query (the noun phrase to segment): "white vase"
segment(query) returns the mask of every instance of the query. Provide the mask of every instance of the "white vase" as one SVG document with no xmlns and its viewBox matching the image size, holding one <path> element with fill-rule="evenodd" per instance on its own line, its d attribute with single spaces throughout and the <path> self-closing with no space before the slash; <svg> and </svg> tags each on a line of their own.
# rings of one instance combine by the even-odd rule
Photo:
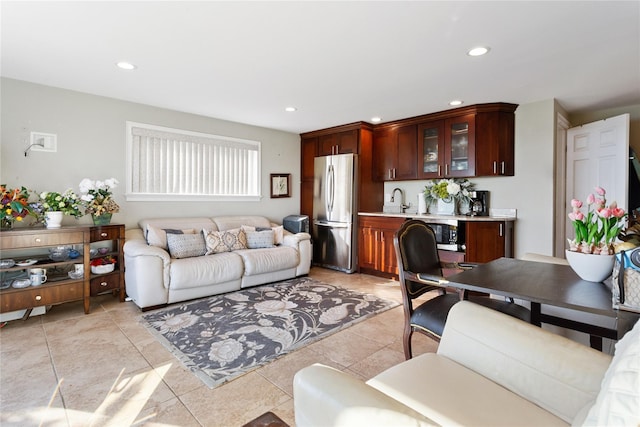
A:
<svg viewBox="0 0 640 427">
<path fill-rule="evenodd" d="M 442 199 L 438 199 L 437 201 L 436 214 L 441 215 L 455 215 L 455 199 L 451 199 L 451 201 L 445 201 Z"/>
<path fill-rule="evenodd" d="M 53 229 L 62 227 L 61 226 L 61 225 L 63 217 L 63 212 L 59 211 L 53 211 L 49 212 L 45 212 L 45 218 L 46 228 Z"/>
<path fill-rule="evenodd" d="M 608 278 L 612 273 L 614 263 L 615 255 L 586 254 L 584 253 L 566 250 L 565 252 L 566 258 L 569 264 L 579 277 L 586 281 L 601 282 Z"/>
</svg>

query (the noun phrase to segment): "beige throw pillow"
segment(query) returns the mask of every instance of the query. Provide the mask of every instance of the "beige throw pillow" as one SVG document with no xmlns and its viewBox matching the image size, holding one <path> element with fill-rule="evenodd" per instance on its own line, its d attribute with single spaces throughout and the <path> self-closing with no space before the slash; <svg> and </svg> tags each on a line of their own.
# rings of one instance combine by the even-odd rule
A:
<svg viewBox="0 0 640 427">
<path fill-rule="evenodd" d="M 151 246 L 159 247 L 166 250 L 168 249 L 167 237 L 167 233 L 174 234 L 195 234 L 195 229 L 162 229 L 151 225 L 147 225 L 146 236 L 147 243 Z"/>
<path fill-rule="evenodd" d="M 206 255 L 225 252 L 229 252 L 241 249 L 247 249 L 247 242 L 245 233 L 241 228 L 219 231 L 202 230 L 205 237 L 206 247 L 207 250 Z"/>
</svg>

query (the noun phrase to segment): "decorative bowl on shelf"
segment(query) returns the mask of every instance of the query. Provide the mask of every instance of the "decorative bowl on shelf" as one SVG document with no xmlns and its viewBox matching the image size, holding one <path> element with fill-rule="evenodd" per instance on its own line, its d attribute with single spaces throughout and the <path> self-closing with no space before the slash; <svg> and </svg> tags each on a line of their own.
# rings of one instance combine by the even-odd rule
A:
<svg viewBox="0 0 640 427">
<path fill-rule="evenodd" d="M 98 252 L 102 255 L 104 255 L 108 253 L 109 252 L 109 248 L 103 247 L 99 248 L 98 247 Z"/>
<path fill-rule="evenodd" d="M 83 272 L 74 271 L 70 271 L 69 270 L 68 275 L 70 278 L 75 280 L 83 278 L 84 274 Z"/>
<path fill-rule="evenodd" d="M 0 268 L 9 268 L 14 266 L 15 265 L 15 261 L 12 259 L 1 259 L 0 262 Z"/>
<path fill-rule="evenodd" d="M 98 255 L 98 249 L 96 248 L 91 248 L 90 251 L 90 256 L 92 257 L 96 257 L 94 256 Z"/>
<path fill-rule="evenodd" d="M 70 248 L 66 246 L 57 246 L 59 247 L 50 248 L 49 251 L 49 257 L 52 261 L 57 262 L 65 261 L 69 258 L 69 254 Z"/>
<path fill-rule="evenodd" d="M 105 274 L 114 271 L 115 264 L 107 264 L 103 265 L 91 266 L 91 272 L 94 274 Z"/>
</svg>

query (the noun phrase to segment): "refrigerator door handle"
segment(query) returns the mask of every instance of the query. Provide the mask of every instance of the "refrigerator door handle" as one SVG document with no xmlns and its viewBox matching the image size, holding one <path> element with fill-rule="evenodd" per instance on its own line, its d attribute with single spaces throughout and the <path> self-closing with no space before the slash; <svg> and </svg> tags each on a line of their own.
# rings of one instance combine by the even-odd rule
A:
<svg viewBox="0 0 640 427">
<path fill-rule="evenodd" d="M 314 225 L 320 226 L 320 227 L 341 228 L 347 228 L 351 225 L 348 223 L 329 222 L 319 221 L 314 221 Z"/>
<path fill-rule="evenodd" d="M 335 171 L 333 165 L 329 165 L 327 181 L 327 190 L 328 194 L 327 196 L 328 210 L 329 212 L 333 211 L 334 202 L 335 182 Z"/>
</svg>

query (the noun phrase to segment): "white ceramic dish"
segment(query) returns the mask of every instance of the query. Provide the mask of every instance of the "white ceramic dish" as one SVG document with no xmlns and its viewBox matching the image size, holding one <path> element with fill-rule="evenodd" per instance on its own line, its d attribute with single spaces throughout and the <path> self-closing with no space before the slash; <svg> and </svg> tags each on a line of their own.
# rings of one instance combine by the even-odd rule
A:
<svg viewBox="0 0 640 427">
<path fill-rule="evenodd" d="M 68 275 L 71 279 L 80 279 L 84 276 L 83 272 L 70 271 L 69 270 Z"/>
<path fill-rule="evenodd" d="M 13 281 L 12 286 L 14 288 L 25 288 L 30 286 L 31 284 L 30 280 L 28 279 L 18 279 Z"/>
<path fill-rule="evenodd" d="M 112 272 L 114 270 L 115 264 L 107 264 L 105 265 L 91 266 L 91 272 L 94 274 L 104 274 Z"/>
<path fill-rule="evenodd" d="M 16 262 L 16 265 L 19 266 L 23 267 L 26 266 L 30 266 L 37 263 L 38 261 L 39 260 L 31 259 L 26 259 L 28 260 L 24 260 Z"/>
</svg>

